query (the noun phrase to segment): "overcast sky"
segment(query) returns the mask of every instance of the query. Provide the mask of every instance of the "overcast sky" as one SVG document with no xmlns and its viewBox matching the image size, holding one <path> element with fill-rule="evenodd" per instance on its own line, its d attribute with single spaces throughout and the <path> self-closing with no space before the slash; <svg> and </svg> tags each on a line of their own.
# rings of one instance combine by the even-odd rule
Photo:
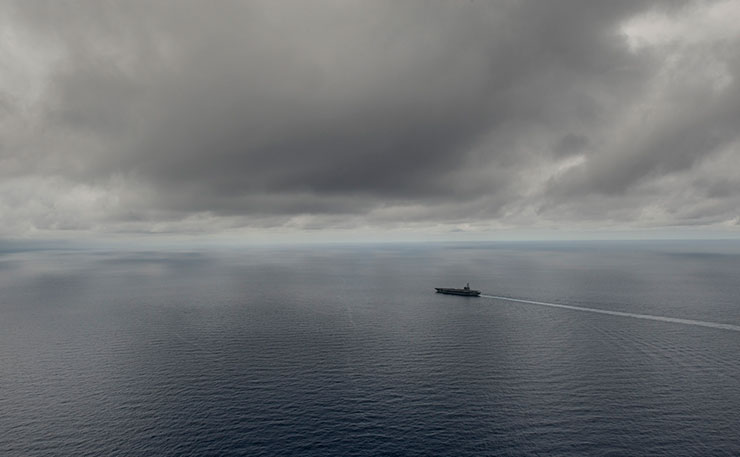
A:
<svg viewBox="0 0 740 457">
<path fill-rule="evenodd" d="M 388 238 L 495 239 L 519 236 L 570 237 L 586 233 L 613 236 L 635 233 L 738 236 L 740 227 L 740 1 L 679 2 L 577 1 L 226 1 L 24 1 L 3 1 L 0 7 L 0 238 L 111 237 L 143 234 L 257 238 L 314 236 Z"/>
</svg>

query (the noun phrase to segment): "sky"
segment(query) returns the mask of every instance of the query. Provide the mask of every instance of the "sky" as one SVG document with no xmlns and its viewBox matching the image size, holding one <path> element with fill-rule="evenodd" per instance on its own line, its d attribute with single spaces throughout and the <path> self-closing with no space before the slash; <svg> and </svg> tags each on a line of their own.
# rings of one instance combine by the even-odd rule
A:
<svg viewBox="0 0 740 457">
<path fill-rule="evenodd" d="M 189 1 L 11 0 L 0 3 L 0 239 L 112 239 L 315 240 L 450 240 L 740 237 L 740 1 L 415 1 Z"/>
</svg>

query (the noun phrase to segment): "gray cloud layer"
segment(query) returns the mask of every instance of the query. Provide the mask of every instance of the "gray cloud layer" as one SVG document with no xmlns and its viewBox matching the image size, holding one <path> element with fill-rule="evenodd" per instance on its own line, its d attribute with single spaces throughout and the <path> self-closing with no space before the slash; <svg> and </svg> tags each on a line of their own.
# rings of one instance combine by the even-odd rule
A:
<svg viewBox="0 0 740 457">
<path fill-rule="evenodd" d="M 736 2 L 359 2 L 23 2 L 6 5 L 0 14 L 5 31 L 0 58 L 6 76 L 0 80 L 0 215 L 5 235 L 64 229 L 103 231 L 214 230 L 242 227 L 446 227 L 451 228 L 736 226 L 740 201 L 740 94 L 737 79 L 740 75 L 740 5 Z"/>
</svg>

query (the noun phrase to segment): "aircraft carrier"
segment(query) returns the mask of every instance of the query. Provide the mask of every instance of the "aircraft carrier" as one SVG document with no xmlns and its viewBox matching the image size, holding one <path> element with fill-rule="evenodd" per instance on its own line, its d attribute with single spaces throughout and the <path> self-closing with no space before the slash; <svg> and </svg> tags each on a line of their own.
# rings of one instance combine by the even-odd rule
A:
<svg viewBox="0 0 740 457">
<path fill-rule="evenodd" d="M 481 291 L 471 289 L 468 282 L 465 287 L 461 289 L 455 288 L 435 288 L 437 293 L 456 295 L 469 296 L 473 296 L 478 297 L 481 293 Z"/>
</svg>

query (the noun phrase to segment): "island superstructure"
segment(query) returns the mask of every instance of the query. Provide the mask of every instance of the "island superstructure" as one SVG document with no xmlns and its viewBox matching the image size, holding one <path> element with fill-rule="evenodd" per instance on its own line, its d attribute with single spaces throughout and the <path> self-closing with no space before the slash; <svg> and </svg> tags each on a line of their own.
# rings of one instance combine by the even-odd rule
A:
<svg viewBox="0 0 740 457">
<path fill-rule="evenodd" d="M 478 297 L 481 293 L 481 291 L 471 289 L 468 282 L 465 287 L 461 289 L 455 288 L 435 288 L 437 293 L 456 295 L 469 296 L 473 296 Z"/>
</svg>

